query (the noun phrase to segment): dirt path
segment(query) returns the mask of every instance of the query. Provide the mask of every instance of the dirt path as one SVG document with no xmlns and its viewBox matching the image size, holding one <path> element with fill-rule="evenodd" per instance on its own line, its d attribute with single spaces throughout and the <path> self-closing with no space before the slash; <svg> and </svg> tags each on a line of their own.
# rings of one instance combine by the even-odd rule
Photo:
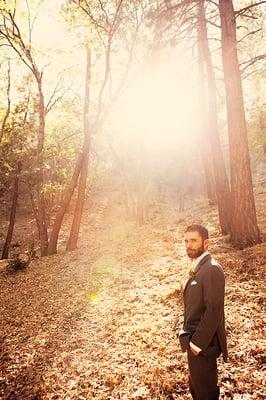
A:
<svg viewBox="0 0 266 400">
<path fill-rule="evenodd" d="M 1 276 L 1 325 L 2 330 L 1 347 L 2 374 L 0 378 L 0 399 L 113 399 L 188 399 L 186 362 L 178 346 L 175 335 L 175 325 L 180 326 L 182 319 L 182 303 L 179 289 L 187 274 L 187 264 L 182 241 L 182 235 L 185 224 L 192 217 L 188 214 L 178 220 L 162 212 L 150 223 L 140 228 L 130 222 L 126 222 L 114 212 L 110 212 L 103 207 L 101 212 L 87 217 L 88 223 L 83 226 L 80 250 L 71 253 L 58 255 L 33 262 L 26 271 L 18 274 Z M 221 251 L 223 242 L 215 228 L 217 216 L 215 210 L 203 205 L 196 210 L 200 218 L 208 220 L 212 238 L 212 251 L 222 261 L 227 277 L 227 315 L 232 362 L 226 366 L 220 363 L 220 376 L 223 398 L 246 399 L 262 399 L 263 377 L 262 371 L 263 325 L 261 318 L 263 298 L 260 292 L 263 286 L 261 267 L 264 262 L 265 247 L 259 245 L 255 251 L 237 252 L 227 246 Z M 256 328 L 256 339 L 251 333 Z M 238 276 L 239 272 L 242 280 L 240 286 Z M 195 215 L 195 210 L 190 210 L 190 215 Z M 245 269 L 245 261 L 250 270 Z"/>
</svg>

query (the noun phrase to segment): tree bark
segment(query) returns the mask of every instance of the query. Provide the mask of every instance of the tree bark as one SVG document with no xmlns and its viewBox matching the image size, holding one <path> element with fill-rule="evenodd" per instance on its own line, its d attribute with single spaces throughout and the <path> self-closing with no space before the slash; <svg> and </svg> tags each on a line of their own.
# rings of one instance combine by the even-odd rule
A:
<svg viewBox="0 0 266 400">
<path fill-rule="evenodd" d="M 211 157 L 211 153 L 209 152 L 207 153 L 206 147 L 205 147 L 201 149 L 201 156 L 204 173 L 206 187 L 206 191 L 209 205 L 213 205 L 217 204 L 217 200 L 216 196 L 215 185 L 213 169 L 212 163 L 210 162 L 211 158 L 209 158 L 209 156 Z"/>
<path fill-rule="evenodd" d="M 31 184 L 30 180 L 28 177 L 27 181 L 29 193 L 30 199 L 31 201 L 32 211 L 34 215 L 36 221 L 38 221 L 38 213 L 34 198 L 34 197 Z M 39 233 L 40 235 L 39 229 L 38 232 L 38 237 L 40 241 Z"/>
<path fill-rule="evenodd" d="M 205 11 L 204 0 L 199 0 L 198 5 L 198 33 L 199 45 L 206 67 L 208 90 L 208 136 L 210 141 L 213 167 L 216 189 L 216 193 L 219 217 L 219 221 L 222 233 L 227 235 L 231 230 L 231 200 L 229 184 L 225 168 L 218 127 L 218 118 L 216 92 L 216 85 L 213 65 L 209 48 Z"/>
<path fill-rule="evenodd" d="M 18 162 L 18 164 L 16 170 L 14 184 L 12 198 L 12 202 L 10 215 L 9 224 L 8 230 L 2 254 L 1 259 L 7 259 L 8 257 L 11 243 L 14 229 L 16 212 L 17 208 L 19 189 L 19 177 L 21 170 L 21 162 Z"/>
<path fill-rule="evenodd" d="M 236 25 L 235 16 L 232 0 L 219 0 L 219 10 L 221 22 L 222 38 L 222 55 L 225 87 L 230 156 L 232 213 L 231 236 L 232 244 L 238 248 L 244 248 L 261 242 L 260 233 L 258 228 L 253 190 L 247 134 L 242 86 L 237 51 Z"/>
<path fill-rule="evenodd" d="M 77 159 L 74 171 L 70 182 L 64 192 L 63 198 L 56 216 L 51 233 L 47 253 L 48 255 L 55 254 L 57 250 L 57 245 L 59 234 L 63 220 L 65 214 L 67 210 L 71 200 L 72 196 L 77 185 L 82 165 L 84 155 L 82 150 Z"/>
<path fill-rule="evenodd" d="M 216 192 L 212 159 L 211 150 L 209 140 L 208 130 L 208 126 L 207 119 L 208 121 L 207 99 L 205 85 L 205 77 L 204 60 L 202 47 L 201 43 L 201 39 L 200 30 L 198 26 L 198 88 L 200 125 L 199 134 L 199 147 L 201 152 L 201 156 L 203 167 L 206 185 L 207 196 L 210 204 L 217 204 Z"/>
<path fill-rule="evenodd" d="M 78 186 L 78 192 L 73 219 L 70 234 L 66 249 L 68 251 L 75 250 L 77 247 L 78 238 L 84 205 L 86 192 L 86 187 L 88 171 L 88 167 L 89 153 L 85 152 L 81 168 Z"/>
<path fill-rule="evenodd" d="M 39 120 L 38 136 L 37 155 L 37 224 L 39 232 L 40 244 L 41 252 L 41 256 L 47 256 L 48 241 L 48 237 L 46 215 L 46 210 L 45 199 L 43 189 L 44 182 L 43 167 L 43 148 L 44 144 L 45 124 L 45 112 L 44 99 L 42 90 L 42 86 L 41 77 L 37 71 L 35 76 L 38 84 L 39 102 L 38 106 Z"/>
<path fill-rule="evenodd" d="M 76 249 L 77 247 L 78 238 L 85 199 L 86 191 L 86 187 L 88 171 L 88 167 L 90 147 L 90 118 L 89 113 L 90 93 L 91 71 L 91 51 L 87 46 L 86 53 L 87 58 L 86 67 L 85 89 L 84 102 L 83 119 L 84 137 L 83 154 L 83 158 L 79 180 L 78 189 L 78 194 L 75 208 L 71 230 L 67 246 L 68 251 Z"/>
</svg>

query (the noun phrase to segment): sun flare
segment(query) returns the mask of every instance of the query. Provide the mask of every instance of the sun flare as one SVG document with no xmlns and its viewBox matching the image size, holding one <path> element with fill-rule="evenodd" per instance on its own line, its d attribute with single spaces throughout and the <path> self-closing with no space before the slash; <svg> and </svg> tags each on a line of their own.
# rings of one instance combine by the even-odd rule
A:
<svg viewBox="0 0 266 400">
<path fill-rule="evenodd" d="M 115 130 L 121 132 L 124 137 L 140 137 L 147 147 L 160 147 L 167 144 L 171 145 L 182 140 L 188 130 L 192 128 L 194 120 L 190 117 L 194 107 L 191 92 L 188 88 L 188 82 L 182 81 L 176 72 L 170 70 L 168 65 L 163 65 L 152 71 L 150 71 L 136 78 L 134 82 L 128 88 L 121 100 L 114 110 L 112 121 Z"/>
</svg>

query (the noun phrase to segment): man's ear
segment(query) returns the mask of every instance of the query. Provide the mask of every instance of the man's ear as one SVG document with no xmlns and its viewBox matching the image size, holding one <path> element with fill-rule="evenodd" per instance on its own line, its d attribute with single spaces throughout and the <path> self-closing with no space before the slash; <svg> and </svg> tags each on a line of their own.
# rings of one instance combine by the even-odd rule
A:
<svg viewBox="0 0 266 400">
<path fill-rule="evenodd" d="M 208 248 L 209 244 L 209 239 L 205 239 L 203 244 L 204 246 L 204 247 L 205 252 Z"/>
</svg>

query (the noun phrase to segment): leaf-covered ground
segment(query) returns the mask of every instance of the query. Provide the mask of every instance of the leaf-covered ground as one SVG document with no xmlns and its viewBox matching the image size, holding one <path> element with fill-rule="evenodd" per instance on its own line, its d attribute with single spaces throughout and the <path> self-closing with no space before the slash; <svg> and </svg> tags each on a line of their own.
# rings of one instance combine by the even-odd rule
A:
<svg viewBox="0 0 266 400">
<path fill-rule="evenodd" d="M 165 205 L 156 206 L 150 221 L 141 227 L 125 220 L 118 205 L 103 205 L 86 212 L 78 250 L 32 261 L 27 270 L 14 274 L 0 273 L 1 304 L 1 352 L 0 399 L 29 399 L 97 399 L 101 400 L 136 399 L 189 399 L 186 356 L 180 352 L 175 331 L 180 329 L 182 321 L 182 298 L 181 289 L 187 275 L 188 266 L 182 238 L 185 226 L 192 221 L 202 222 L 209 227 L 211 238 L 210 251 L 222 265 L 226 275 L 226 312 L 229 348 L 229 363 L 225 364 L 219 359 L 219 376 L 222 399 L 264 400 L 265 374 L 265 340 L 265 320 L 264 273 L 266 257 L 266 245 L 262 244 L 243 251 L 233 250 L 219 234 L 216 209 L 199 200 L 189 204 L 188 210 L 181 214 Z M 265 231 L 265 188 L 261 187 L 256 196 L 260 228 Z M 66 223 L 65 234 L 69 230 Z"/>
</svg>

